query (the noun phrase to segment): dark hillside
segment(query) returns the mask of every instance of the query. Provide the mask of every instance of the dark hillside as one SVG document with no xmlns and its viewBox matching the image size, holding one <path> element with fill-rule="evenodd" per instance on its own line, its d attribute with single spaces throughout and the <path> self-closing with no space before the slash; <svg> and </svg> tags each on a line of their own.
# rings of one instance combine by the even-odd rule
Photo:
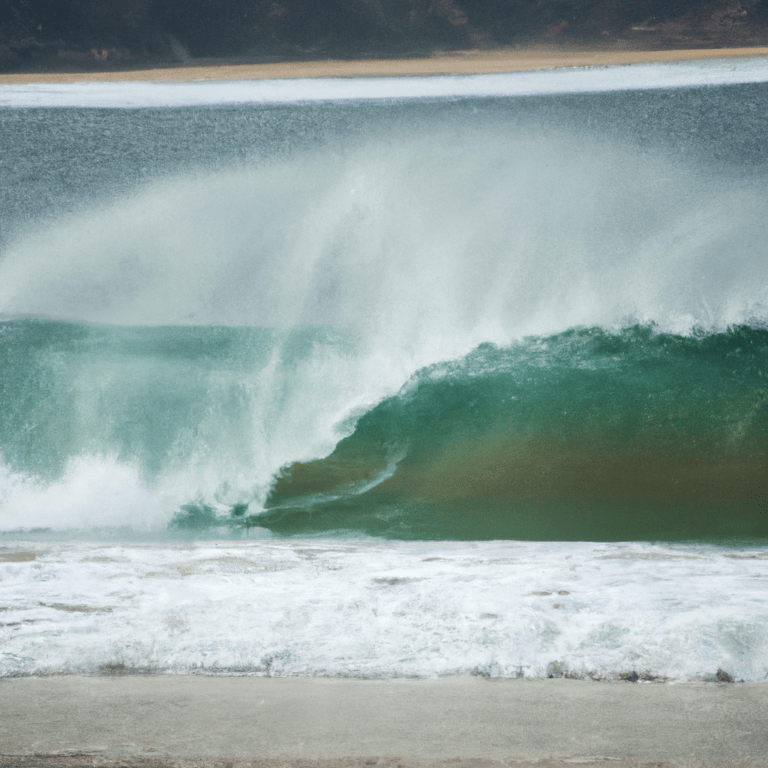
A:
<svg viewBox="0 0 768 768">
<path fill-rule="evenodd" d="M 654 48 L 739 46 L 768 43 L 768 0 L 183 0 L 0 0 L 0 70 L 17 70 L 125 67 L 153 61 L 180 61 L 195 57 L 243 57 L 253 60 L 412 55 L 436 51 L 533 44 L 548 44 Z"/>
</svg>

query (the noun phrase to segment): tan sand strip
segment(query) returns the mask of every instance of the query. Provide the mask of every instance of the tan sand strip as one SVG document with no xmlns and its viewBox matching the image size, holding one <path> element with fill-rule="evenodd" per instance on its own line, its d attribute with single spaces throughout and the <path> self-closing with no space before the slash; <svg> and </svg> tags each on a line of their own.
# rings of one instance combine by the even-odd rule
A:
<svg viewBox="0 0 768 768">
<path fill-rule="evenodd" d="M 569 67 L 620 65 L 640 63 L 759 57 L 768 55 L 768 47 L 653 51 L 613 50 L 588 50 L 547 48 L 474 51 L 416 58 L 391 59 L 304 61 L 253 64 L 206 60 L 202 62 L 148 69 L 105 71 L 14 74 L 0 74 L 0 84 L 148 81 L 248 80 L 253 79 L 381 77 L 503 73 Z"/>
<path fill-rule="evenodd" d="M 7 757 L 0 766 L 53 765 L 61 766 L 108 765 L 110 760 L 128 760 L 132 766 L 247 766 L 314 766 L 320 768 L 371 765 L 410 768 L 446 765 L 462 768 L 501 765 L 633 767 L 679 765 L 721 767 L 741 765 L 768 766 L 768 684 L 653 684 L 607 683 L 558 679 L 528 680 L 488 680 L 477 678 L 451 678 L 439 680 L 372 681 L 331 678 L 275 678 L 167 676 L 88 678 L 74 676 L 0 680 L 0 754 Z M 58 762 L 28 762 L 46 756 L 57 756 Z"/>
</svg>

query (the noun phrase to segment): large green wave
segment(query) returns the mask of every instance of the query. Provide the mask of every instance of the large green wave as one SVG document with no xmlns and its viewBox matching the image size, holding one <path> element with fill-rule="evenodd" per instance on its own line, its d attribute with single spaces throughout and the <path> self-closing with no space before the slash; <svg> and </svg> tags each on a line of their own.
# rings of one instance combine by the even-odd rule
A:
<svg viewBox="0 0 768 768">
<path fill-rule="evenodd" d="M 620 329 L 578 328 L 552 336 L 528 338 L 506 346 L 484 343 L 466 355 L 418 370 L 398 392 L 332 425 L 351 395 L 343 387 L 361 364 L 355 340 L 326 329 L 308 328 L 285 331 L 251 328 L 194 327 L 138 328 L 86 325 L 27 319 L 0 324 L 0 449 L 6 480 L 0 475 L 0 516 L 34 527 L 40 505 L 49 505 L 45 525 L 68 527 L 68 510 L 83 505 L 83 486 L 94 486 L 100 507 L 92 515 L 110 525 L 114 499 L 136 482 L 151 493 L 162 525 L 201 532 L 222 526 L 234 535 L 257 528 L 281 535 L 348 533 L 408 539 L 675 540 L 768 540 L 768 329 L 743 327 L 678 337 L 648 325 Z M 127 501 L 122 520 L 144 514 Z M 49 489 L 46 495 L 32 494 L 19 501 L 23 489 Z M 136 480 L 112 478 L 124 466 Z"/>
<path fill-rule="evenodd" d="M 396 397 L 387 399 L 360 419 L 353 434 L 341 441 L 327 459 L 286 466 L 277 477 L 258 524 L 287 535 L 339 528 L 402 538 L 648 540 L 765 538 L 768 534 L 768 331 L 741 327 L 726 332 L 685 337 L 659 333 L 645 325 L 615 333 L 599 329 L 576 329 L 553 337 L 530 339 L 506 348 L 484 344 L 460 361 L 436 365 L 418 372 Z"/>
</svg>

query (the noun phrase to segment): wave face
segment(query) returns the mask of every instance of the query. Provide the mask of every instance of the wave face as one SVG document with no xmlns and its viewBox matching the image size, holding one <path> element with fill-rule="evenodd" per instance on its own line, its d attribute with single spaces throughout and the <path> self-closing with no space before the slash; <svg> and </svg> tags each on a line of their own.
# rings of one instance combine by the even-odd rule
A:
<svg viewBox="0 0 768 768">
<path fill-rule="evenodd" d="M 528 98 L 141 110 L 19 109 L 0 113 L 5 158 L 0 239 L 0 409 L 0 529 L 115 528 L 291 534 L 351 532 L 399 538 L 678 539 L 765 539 L 766 414 L 765 393 L 768 275 L 763 115 L 768 102 L 765 84 L 714 88 Z"/>
<path fill-rule="evenodd" d="M 740 328 L 695 339 L 654 333 L 651 327 L 636 327 L 612 334 L 599 329 L 570 331 L 556 336 L 530 339 L 507 348 L 484 344 L 459 361 L 438 364 L 418 372 L 396 397 L 389 398 L 359 419 L 354 432 L 325 459 L 284 468 L 273 487 L 260 523 L 284 532 L 315 532 L 334 525 L 405 538 L 562 539 L 621 540 L 750 537 L 767 537 L 768 417 L 768 331 Z"/>
</svg>

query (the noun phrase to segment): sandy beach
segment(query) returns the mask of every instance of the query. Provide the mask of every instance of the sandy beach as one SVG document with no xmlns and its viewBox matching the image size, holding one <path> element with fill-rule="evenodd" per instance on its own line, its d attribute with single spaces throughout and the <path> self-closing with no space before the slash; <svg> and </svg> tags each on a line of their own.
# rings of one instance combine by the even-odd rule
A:
<svg viewBox="0 0 768 768">
<path fill-rule="evenodd" d="M 500 73 L 571 67 L 586 67 L 711 59 L 725 59 L 768 56 L 768 47 L 662 50 L 600 50 L 553 48 L 533 48 L 459 52 L 415 58 L 350 60 L 298 61 L 275 63 L 246 63 L 215 60 L 202 60 L 148 69 L 119 69 L 99 71 L 0 74 L 0 85 L 7 84 L 142 81 L 205 81 L 302 78 L 331 78 L 421 76 Z"/>
<path fill-rule="evenodd" d="M 493 680 L 469 677 L 428 680 L 383 681 L 329 678 L 287 678 L 156 676 L 84 678 L 75 676 L 2 680 L 0 688 L 0 766 L 45 766 L 114 765 L 115 759 L 146 766 L 361 766 L 543 766 L 583 765 L 620 767 L 681 765 L 700 766 L 768 765 L 768 687 L 757 684 L 655 684 L 601 683 L 563 679 Z"/>
</svg>

